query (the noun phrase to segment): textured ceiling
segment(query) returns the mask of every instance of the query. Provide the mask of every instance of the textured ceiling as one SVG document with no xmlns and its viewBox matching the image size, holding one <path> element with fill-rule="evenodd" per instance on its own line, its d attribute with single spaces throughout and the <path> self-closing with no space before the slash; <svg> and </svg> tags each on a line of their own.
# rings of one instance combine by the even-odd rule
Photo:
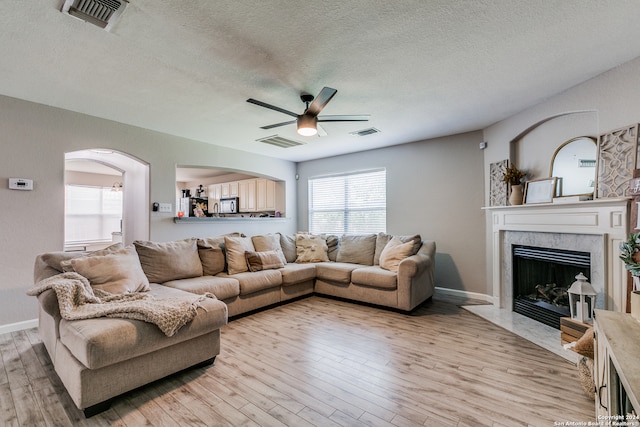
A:
<svg viewBox="0 0 640 427">
<path fill-rule="evenodd" d="M 481 129 L 640 55 L 640 3 L 636 0 L 546 0 L 526 1 L 510 0 L 434 1 L 420 0 L 222 1 L 200 0 L 133 0 L 110 33 L 60 12 L 62 0 L 0 1 L 0 94 L 45 104 L 179 136 L 289 160 L 299 161 Z M 258 127 L 284 121 L 291 117 L 244 102 L 250 97 L 301 113 L 300 91 L 317 94 L 324 85 L 339 90 L 322 114 L 371 114 L 369 123 L 325 123 L 326 137 L 299 137 L 293 125 L 265 131 Z M 302 146 L 284 149 L 254 141 L 275 134 L 307 143 Z M 382 133 L 364 137 L 350 136 L 348 132 L 376 126 Z"/>
</svg>

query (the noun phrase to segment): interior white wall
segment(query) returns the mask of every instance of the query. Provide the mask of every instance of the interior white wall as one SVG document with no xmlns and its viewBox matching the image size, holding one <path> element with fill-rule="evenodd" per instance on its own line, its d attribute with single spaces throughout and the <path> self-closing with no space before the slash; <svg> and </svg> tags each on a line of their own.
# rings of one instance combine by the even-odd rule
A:
<svg viewBox="0 0 640 427">
<path fill-rule="evenodd" d="M 64 239 L 64 183 L 65 153 L 93 148 L 110 148 L 133 156 L 149 164 L 149 202 L 175 203 L 175 169 L 177 164 L 224 168 L 277 178 L 286 182 L 286 196 L 287 212 L 295 212 L 296 201 L 295 182 L 295 163 L 176 137 L 64 110 L 7 97 L 0 96 L 0 128 L 3 134 L 0 166 L 0 221 L 0 328 L 37 318 L 37 299 L 25 295 L 26 290 L 33 285 L 33 265 L 36 255 L 43 252 L 62 250 Z M 262 222 L 257 221 L 191 224 L 174 224 L 173 214 L 136 212 L 135 215 L 149 215 L 148 239 L 163 241 L 195 236 L 213 236 L 232 231 L 242 231 L 249 235 L 280 231 L 293 233 L 297 228 L 296 217 Z M 8 190 L 8 178 L 33 178 L 35 187 L 33 191 Z"/>
<path fill-rule="evenodd" d="M 640 122 L 640 86 L 637 79 L 640 74 L 640 57 L 553 97 L 544 102 L 486 128 L 483 133 L 488 146 L 484 156 L 485 184 L 485 204 L 489 202 L 489 164 L 508 158 L 524 169 L 535 171 L 536 176 L 548 176 L 549 164 L 554 151 L 562 142 L 577 136 L 596 136 L 629 125 Z M 492 284 L 491 233 L 490 215 L 486 214 L 486 224 L 487 284 Z M 535 124 L 555 116 L 559 116 L 541 125 L 521 138 L 516 137 Z M 561 115 L 565 113 L 585 111 L 580 114 Z M 492 290 L 487 288 L 486 293 L 491 294 Z"/>
<path fill-rule="evenodd" d="M 463 134 L 340 156 L 298 163 L 298 219 L 301 230 L 308 229 L 308 179 L 314 176 L 385 167 L 387 175 L 387 232 L 391 234 L 420 234 L 424 240 L 435 240 L 437 245 L 436 266 L 436 286 L 474 293 L 486 293 L 484 236 L 483 189 L 483 156 L 478 144 L 482 141 L 482 132 L 473 132 Z"/>
</svg>

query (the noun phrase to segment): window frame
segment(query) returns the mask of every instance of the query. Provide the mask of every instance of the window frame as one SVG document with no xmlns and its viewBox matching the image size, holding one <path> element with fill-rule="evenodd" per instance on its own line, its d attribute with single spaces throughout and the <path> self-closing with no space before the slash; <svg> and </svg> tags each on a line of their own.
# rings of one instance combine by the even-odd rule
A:
<svg viewBox="0 0 640 427">
<path fill-rule="evenodd" d="M 386 168 L 369 169 L 353 171 L 310 177 L 308 181 L 308 231 L 315 234 L 334 234 L 338 235 L 386 232 L 386 213 L 387 209 L 386 196 L 387 181 L 386 176 Z M 374 174 L 377 186 L 382 189 L 382 194 L 378 194 L 379 198 L 377 203 L 365 203 L 361 205 L 354 204 L 350 197 L 353 193 L 349 191 L 351 185 L 365 174 Z M 314 192 L 322 190 L 321 180 L 342 180 L 339 195 L 342 195 L 341 201 L 336 201 L 332 207 L 330 203 L 324 203 L 314 198 Z M 331 229 L 323 228 L 317 219 L 316 214 L 322 212 L 340 214 L 342 226 Z M 353 214 L 359 213 L 365 214 L 382 212 L 381 219 L 377 221 L 371 229 L 367 228 L 367 223 L 363 221 L 354 223 Z"/>
</svg>

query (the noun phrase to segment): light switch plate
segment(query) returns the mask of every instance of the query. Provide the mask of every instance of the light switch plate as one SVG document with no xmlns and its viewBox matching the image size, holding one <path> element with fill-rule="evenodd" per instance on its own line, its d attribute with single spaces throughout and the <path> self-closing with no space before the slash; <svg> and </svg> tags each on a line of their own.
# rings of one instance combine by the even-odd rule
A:
<svg viewBox="0 0 640 427">
<path fill-rule="evenodd" d="M 159 212 L 167 213 L 171 213 L 172 211 L 172 204 L 170 203 L 160 203 L 159 206 Z"/>
</svg>

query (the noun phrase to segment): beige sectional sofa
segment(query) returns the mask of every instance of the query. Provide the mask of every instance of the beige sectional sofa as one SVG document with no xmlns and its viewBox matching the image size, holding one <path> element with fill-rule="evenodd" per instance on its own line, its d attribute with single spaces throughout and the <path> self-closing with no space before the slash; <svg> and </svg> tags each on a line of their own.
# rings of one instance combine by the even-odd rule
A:
<svg viewBox="0 0 640 427">
<path fill-rule="evenodd" d="M 353 236 L 314 236 L 303 233 L 292 235 L 273 234 L 249 237 L 235 233 L 210 238 L 194 238 L 162 243 L 136 241 L 134 245 L 140 264 L 149 283 L 149 293 L 159 298 L 199 294 L 213 294 L 217 299 L 207 298 L 202 301 L 196 317 L 170 337 L 163 334 L 155 325 L 138 320 L 102 317 L 82 320 L 66 320 L 61 317 L 56 294 L 50 290 L 39 294 L 39 330 L 55 369 L 75 403 L 88 416 L 107 408 L 110 399 L 127 391 L 191 366 L 213 362 L 220 350 L 220 329 L 230 317 L 314 293 L 369 303 L 409 312 L 434 294 L 435 242 L 421 240 L 419 236 L 391 236 L 383 233 Z M 57 252 L 39 255 L 36 260 L 34 275 L 35 282 L 70 270 L 69 260 L 94 254 Z"/>
</svg>

